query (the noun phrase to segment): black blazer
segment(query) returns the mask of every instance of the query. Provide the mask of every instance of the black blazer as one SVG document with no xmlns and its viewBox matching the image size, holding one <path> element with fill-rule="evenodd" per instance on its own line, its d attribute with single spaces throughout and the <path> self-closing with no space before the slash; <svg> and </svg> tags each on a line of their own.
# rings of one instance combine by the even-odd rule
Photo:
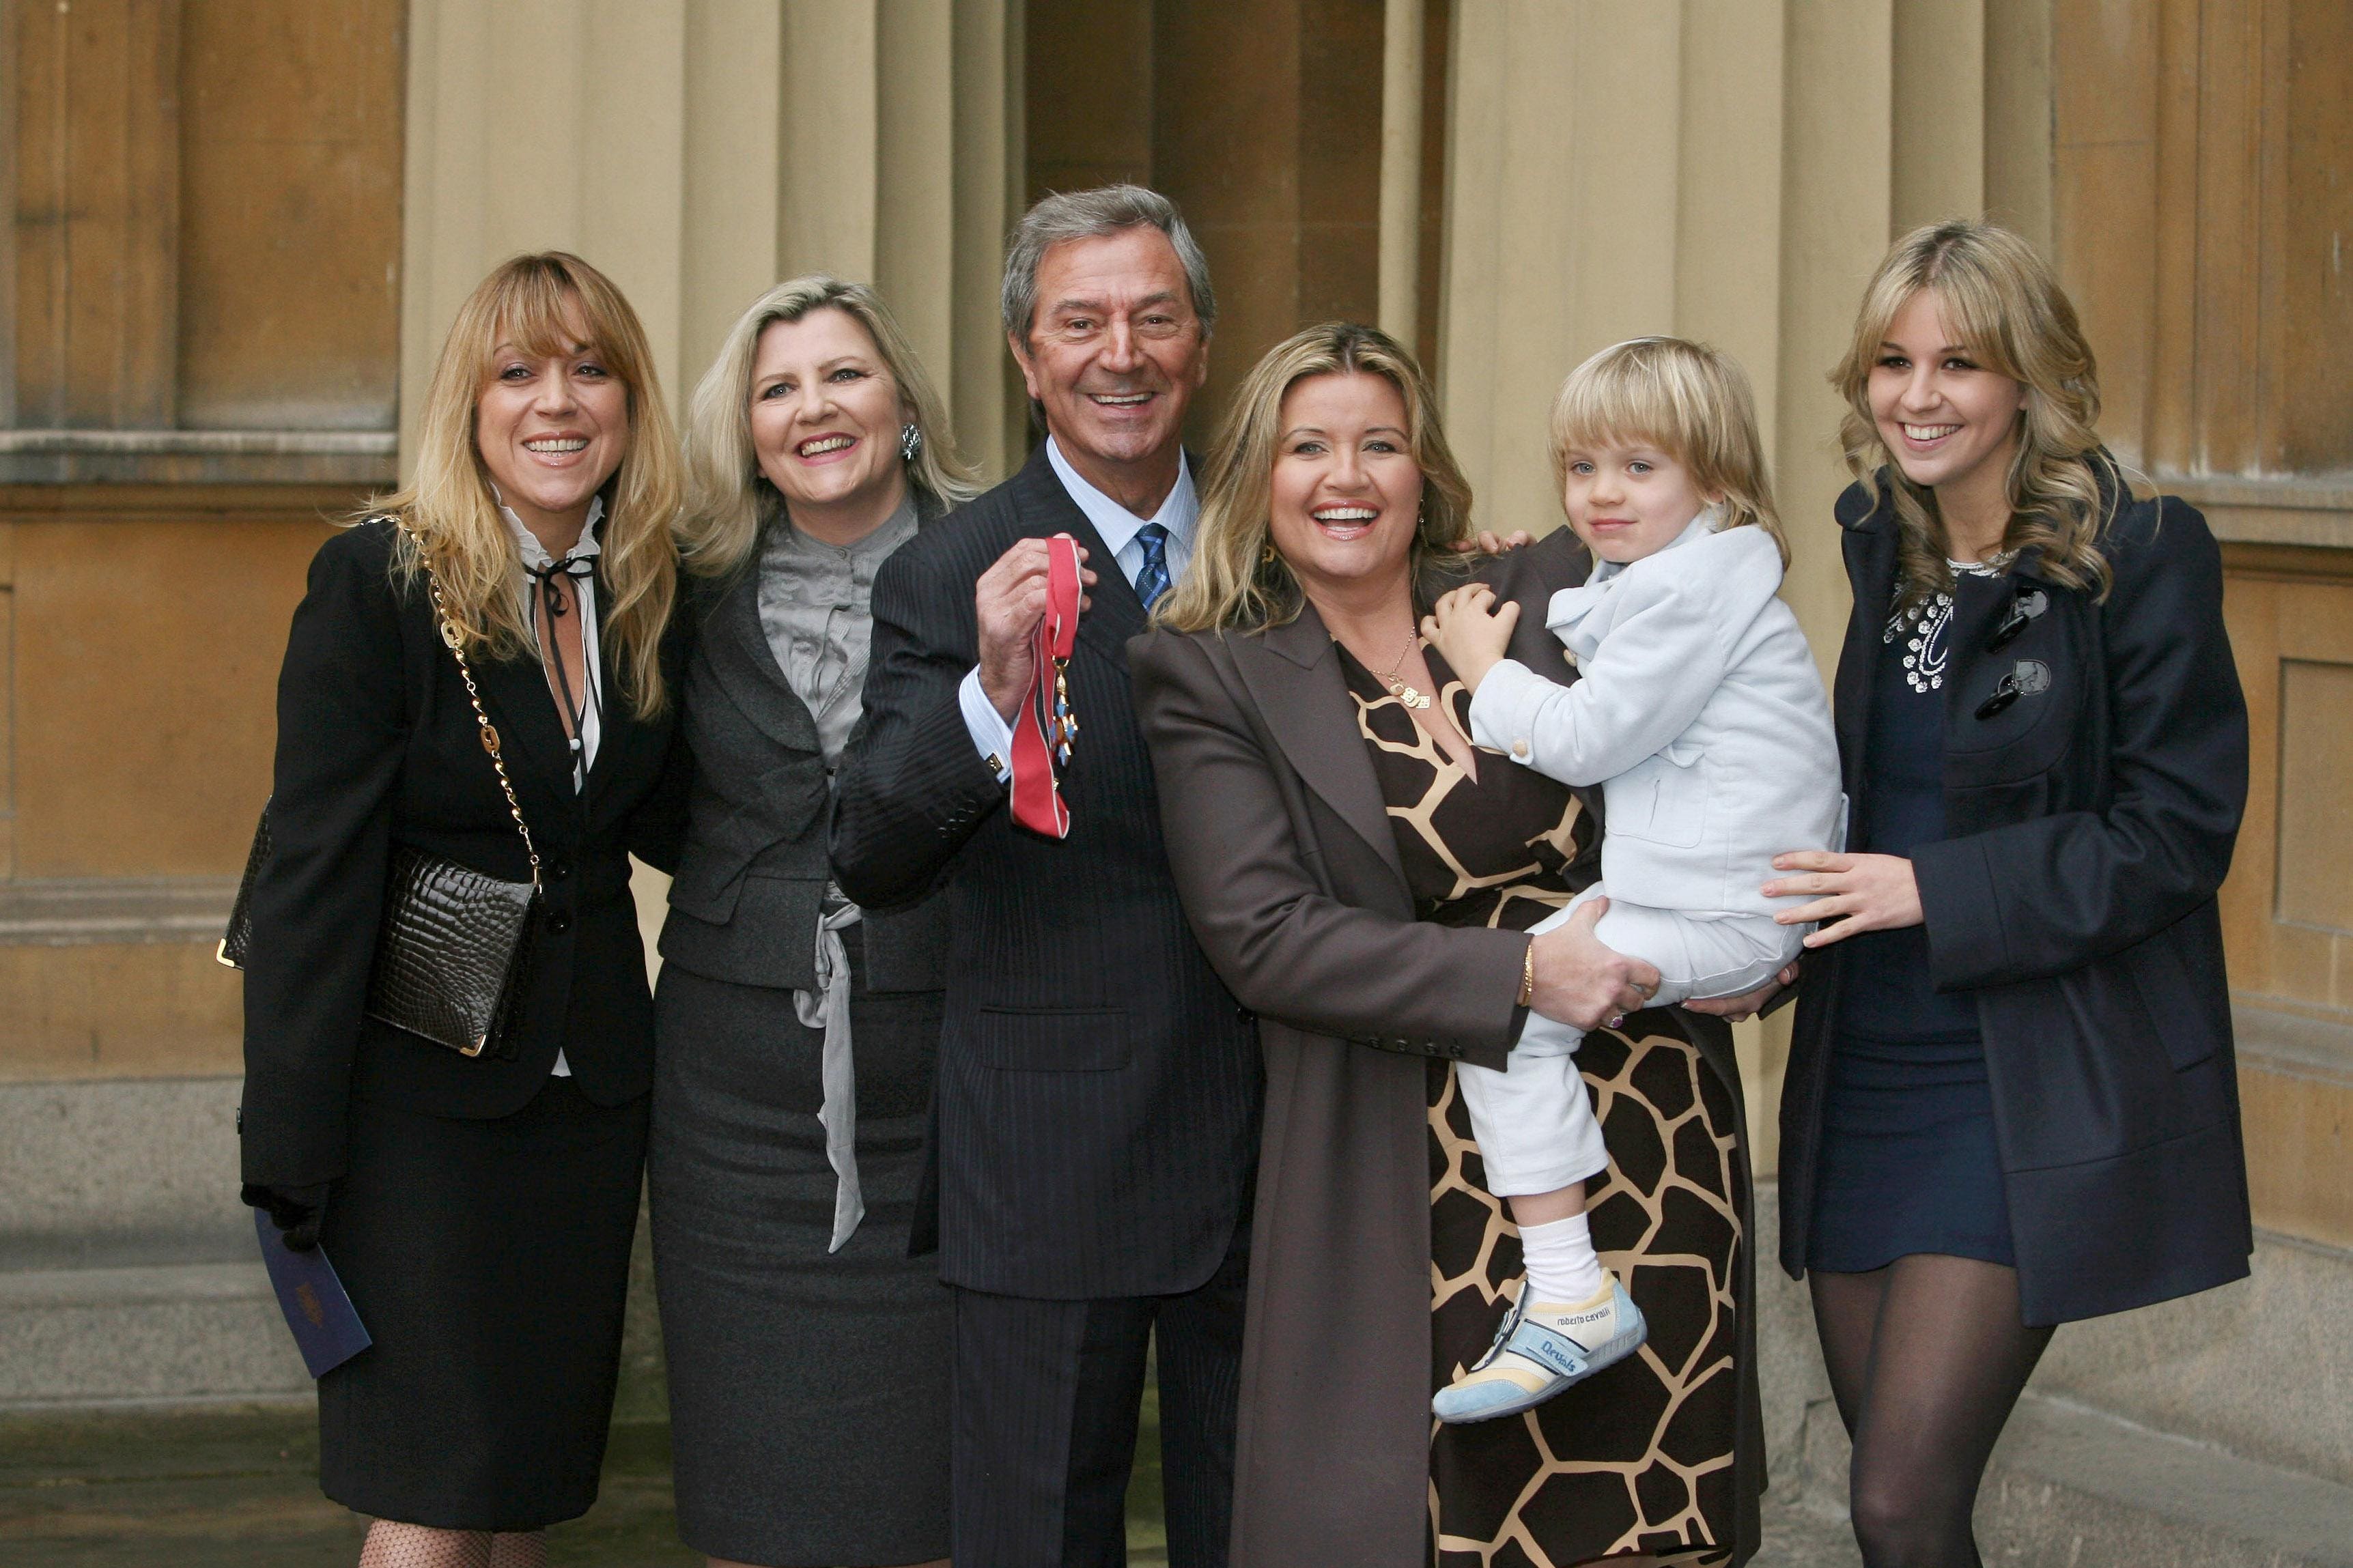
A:
<svg viewBox="0 0 2353 1568">
<path fill-rule="evenodd" d="M 815 989 L 815 942 L 828 868 L 829 787 L 816 721 L 778 667 L 759 616 L 757 556 L 724 579 L 694 581 L 682 613 L 697 632 L 683 686 L 679 752 L 687 768 L 688 820 L 659 945 L 665 962 L 705 978 L 774 988 Z M 871 910 L 862 923 L 863 983 L 870 991 L 918 991 L 942 988 L 947 931 L 946 900 L 933 898 L 902 910 Z"/>
<path fill-rule="evenodd" d="M 871 910 L 908 903 L 945 884 L 953 922 L 933 1142 L 943 1277 L 953 1285 L 1050 1300 L 1166 1294 L 1196 1289 L 1218 1268 L 1242 1217 L 1255 1154 L 1261 1079 L 1254 1026 L 1212 972 L 1187 926 L 1169 870 L 1152 768 L 1131 702 L 1125 643 L 1146 626 L 1144 610 L 1101 540 L 1054 475 L 1042 446 L 1013 479 L 924 531 L 884 564 L 875 583 L 873 653 L 862 718 L 839 778 L 831 852 L 843 889 Z M 1068 531 L 1082 543 L 1099 574 L 1068 676 L 1082 731 L 1061 784 L 1073 821 L 1069 838 L 1054 842 L 1016 828 L 962 719 L 956 688 L 976 661 L 976 581 L 1016 540 Z"/>
<path fill-rule="evenodd" d="M 504 879 L 528 879 L 530 865 L 481 741 L 457 663 L 440 639 L 423 578 L 400 585 L 391 576 L 393 524 L 380 519 L 331 537 L 316 554 L 292 626 L 280 683 L 271 827 L 274 853 L 253 889 L 253 946 L 246 971 L 242 1167 L 246 1183 L 314 1184 L 343 1173 L 349 1102 L 356 1098 L 448 1118 L 495 1118 L 518 1110 L 543 1087 L 560 1047 L 584 1093 L 601 1104 L 623 1104 L 649 1088 L 653 1019 L 626 853 L 640 839 L 661 860 L 653 802 L 671 739 L 670 717 L 633 718 L 607 661 L 607 703 L 598 751 L 583 792 L 573 791 L 568 741 L 537 660 L 473 661 L 484 709 L 501 734 L 510 776 L 542 858 L 543 898 L 527 992 L 507 1058 L 467 1058 L 363 1014 L 391 847 L 406 844 Z M 664 653 L 675 675 L 675 642 Z"/>
<path fill-rule="evenodd" d="M 2126 504 L 2103 538 L 2114 584 L 2105 603 L 2052 581 L 2030 554 L 2002 578 L 1959 578 L 1945 696 L 1945 840 L 1914 854 L 1936 987 L 1978 1002 L 2027 1322 L 2038 1325 L 2098 1315 L 2190 1293 L 2246 1275 L 2252 1239 L 2217 894 L 2230 864 L 2247 786 L 2247 719 L 2222 616 L 2221 553 L 2200 514 L 2177 498 Z M 1854 605 L 1837 677 L 1835 708 L 1846 791 L 1860 821 L 1873 784 L 1862 769 L 1873 676 L 1897 574 L 1897 531 L 1891 506 L 1855 485 L 1837 503 Z M 1782 1262 L 1793 1275 L 1804 1268 L 1844 943 L 1808 957 L 1781 1112 Z M 1977 710 L 2023 660 L 2042 665 L 2049 683 L 1984 719 Z M 2039 591 L 2048 607 L 1999 649 L 1987 646 L 2014 604 Z"/>
</svg>

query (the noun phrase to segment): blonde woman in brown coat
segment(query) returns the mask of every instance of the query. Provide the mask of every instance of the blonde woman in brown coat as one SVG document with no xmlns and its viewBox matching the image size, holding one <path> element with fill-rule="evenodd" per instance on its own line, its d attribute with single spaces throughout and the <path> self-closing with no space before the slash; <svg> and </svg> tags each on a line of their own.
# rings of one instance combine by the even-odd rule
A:
<svg viewBox="0 0 2353 1568">
<path fill-rule="evenodd" d="M 1753 1550 L 1762 1468 L 1749 1317 L 1749 1194 L 1737 1077 L 1722 1026 L 1641 1006 L 1657 973 L 1597 942 L 1591 916 L 1535 939 L 1522 933 L 1596 879 L 1599 824 L 1573 791 L 1470 744 L 1461 684 L 1414 631 L 1438 594 L 1474 578 L 1523 607 L 1512 656 L 1563 680 L 1575 679 L 1542 621 L 1552 592 L 1582 581 L 1589 563 L 1569 534 L 1469 567 L 1470 501 L 1417 365 L 1377 331 L 1337 323 L 1307 331 L 1269 353 L 1241 388 L 1208 464 L 1198 553 L 1155 630 L 1130 645 L 1137 710 L 1152 748 L 1172 868 L 1201 946 L 1236 996 L 1259 1015 L 1267 1082 L 1238 1441 L 1232 1564 L 1253 1568 L 1315 1562 L 1416 1568 L 1439 1552 L 1516 1551 L 1533 1563 Z M 1531 1010 L 1592 1030 L 1579 1055 L 1610 1150 L 1610 1174 L 1587 1198 L 1597 1244 L 1653 1325 L 1646 1349 L 1521 1416 L 1431 1431 L 1430 1395 L 1489 1345 L 1519 1267 L 1517 1237 L 1483 1175 L 1454 1080 L 1458 1061 L 1500 1067 Z"/>
</svg>

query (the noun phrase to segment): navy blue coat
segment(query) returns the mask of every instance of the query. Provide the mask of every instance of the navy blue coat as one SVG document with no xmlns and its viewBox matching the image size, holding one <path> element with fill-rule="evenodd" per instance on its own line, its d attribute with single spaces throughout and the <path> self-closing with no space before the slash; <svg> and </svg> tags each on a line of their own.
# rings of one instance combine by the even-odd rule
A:
<svg viewBox="0 0 2353 1568">
<path fill-rule="evenodd" d="M 2177 498 L 2126 503 L 2102 538 L 2114 582 L 2105 601 L 2059 584 L 2026 554 L 2001 578 L 1959 578 L 1945 696 L 1945 840 L 1914 855 L 1936 989 L 1974 996 L 1980 1022 L 2026 1322 L 2037 1325 L 2090 1317 L 2181 1296 L 2245 1276 L 2252 1237 L 2217 892 L 2229 868 L 2247 789 L 2248 721 L 2223 621 L 2221 552 L 2199 512 Z M 1873 784 L 1862 770 L 1873 668 L 1897 574 L 1897 528 L 1892 507 L 1856 484 L 1837 503 L 1854 605 L 1836 679 L 1835 708 L 1845 787 L 1860 820 Z M 1783 1266 L 1801 1275 L 1807 1255 L 1824 1096 L 1847 944 L 1808 956 L 1782 1107 L 1781 1188 Z M 2010 640 L 1989 647 L 2013 606 L 2039 591 L 2045 607 Z M 2030 690 L 1980 718 L 2004 676 L 2019 673 Z"/>
</svg>

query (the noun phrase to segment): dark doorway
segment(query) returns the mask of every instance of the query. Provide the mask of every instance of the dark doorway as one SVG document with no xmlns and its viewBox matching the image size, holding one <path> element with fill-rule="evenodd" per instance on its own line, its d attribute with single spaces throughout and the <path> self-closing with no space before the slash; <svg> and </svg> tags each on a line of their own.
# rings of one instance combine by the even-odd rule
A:
<svg viewBox="0 0 2353 1568">
<path fill-rule="evenodd" d="M 1220 309 L 1209 384 L 1193 416 L 1190 443 L 1205 443 L 1229 394 L 1265 350 L 1303 326 L 1334 318 L 1377 320 L 1384 5 L 1373 0 L 1030 0 L 1027 12 L 1026 131 L 1028 197 L 1125 179 L 1153 185 L 1177 201 L 1209 258 Z"/>
</svg>

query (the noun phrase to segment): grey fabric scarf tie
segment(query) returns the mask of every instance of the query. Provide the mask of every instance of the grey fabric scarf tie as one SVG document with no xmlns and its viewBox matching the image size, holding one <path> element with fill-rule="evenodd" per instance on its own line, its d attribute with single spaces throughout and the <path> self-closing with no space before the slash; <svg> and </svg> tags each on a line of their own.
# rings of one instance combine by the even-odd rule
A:
<svg viewBox="0 0 2353 1568">
<path fill-rule="evenodd" d="M 828 1253 L 838 1252 L 855 1233 L 865 1212 L 855 1152 L 857 1112 L 850 1012 L 852 976 L 840 931 L 862 921 L 862 909 L 846 900 L 821 918 L 817 933 L 816 962 L 818 990 L 794 992 L 796 1014 L 803 1026 L 824 1030 L 821 1062 L 822 1103 L 818 1116 L 826 1132 L 827 1159 L 837 1176 L 835 1215 Z"/>
</svg>

